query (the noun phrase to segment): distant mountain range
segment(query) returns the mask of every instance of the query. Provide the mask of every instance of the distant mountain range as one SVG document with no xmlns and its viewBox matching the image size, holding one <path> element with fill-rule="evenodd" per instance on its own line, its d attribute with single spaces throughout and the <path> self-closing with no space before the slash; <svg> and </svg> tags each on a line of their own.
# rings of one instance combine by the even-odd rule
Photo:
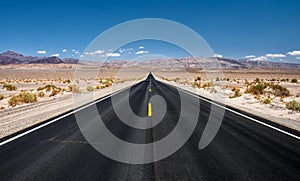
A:
<svg viewBox="0 0 300 181">
<path fill-rule="evenodd" d="M 78 59 L 67 58 L 65 59 L 61 59 L 57 57 L 51 56 L 53 57 L 43 57 L 25 56 L 23 55 L 15 52 L 13 51 L 7 51 L 3 53 L 0 53 L 0 65 L 19 64 L 56 64 L 69 63 L 73 64 L 78 63 Z"/>
<path fill-rule="evenodd" d="M 253 61 L 245 59 L 216 58 L 198 58 L 188 57 L 186 58 L 170 59 L 172 58 L 164 59 L 148 60 L 143 62 L 133 61 L 114 60 L 102 63 L 100 62 L 96 62 L 80 61 L 80 64 L 91 65 L 99 65 L 107 67 L 114 67 L 116 68 L 124 66 L 139 67 L 146 67 L 170 69 L 175 69 L 182 68 L 194 70 L 223 68 L 224 69 L 246 69 L 259 68 L 274 69 L 278 68 L 283 69 L 300 69 L 300 64 L 288 63 L 273 62 L 263 61 Z M 25 56 L 21 54 L 17 53 L 13 51 L 7 51 L 0 54 L 0 65 L 19 64 L 75 64 L 79 63 L 79 59 L 69 58 L 61 59 L 57 57 L 43 57 Z"/>
</svg>

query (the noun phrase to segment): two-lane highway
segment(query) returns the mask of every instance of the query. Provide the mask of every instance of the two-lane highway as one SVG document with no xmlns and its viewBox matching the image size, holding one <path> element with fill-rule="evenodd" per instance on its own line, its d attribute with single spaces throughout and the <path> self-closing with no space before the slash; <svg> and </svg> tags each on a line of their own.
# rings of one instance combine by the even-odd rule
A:
<svg viewBox="0 0 300 181">
<path fill-rule="evenodd" d="M 73 113 L 55 122 L 5 144 L 0 147 L 0 180 L 135 180 L 300 180 L 300 140 L 276 130 L 248 119 L 231 111 L 226 110 L 222 124 L 215 138 L 206 148 L 199 150 L 198 145 L 210 115 L 211 103 L 199 98 L 199 118 L 195 129 L 191 136 L 185 144 L 171 156 L 156 162 L 144 164 L 127 164 L 115 161 L 103 155 L 96 150 L 86 141 L 79 128 Z M 131 127 L 120 120 L 112 105 L 112 98 L 109 97 L 95 104 L 106 127 L 116 136 L 125 141 L 139 144 L 150 143 L 163 139 L 174 129 L 180 116 L 181 105 L 180 100 L 185 98 L 189 105 L 190 113 L 197 112 L 194 107 L 195 102 L 188 93 L 158 81 L 150 74 L 145 81 L 138 83 L 130 88 L 129 105 L 135 114 L 141 117 L 148 117 L 149 100 L 152 96 L 159 95 L 164 99 L 167 107 L 164 117 L 155 127 L 147 129 L 138 129 Z M 85 118 L 87 122 L 93 119 L 94 115 L 87 114 Z M 191 123 L 188 116 L 184 117 L 187 124 Z M 123 104 L 126 99 L 122 99 L 116 104 Z M 114 149 L 119 150 L 125 149 L 116 145 Z M 155 103 L 152 108 L 155 115 Z M 117 95 L 124 94 L 124 90 Z M 179 94 L 185 95 L 180 98 Z"/>
</svg>

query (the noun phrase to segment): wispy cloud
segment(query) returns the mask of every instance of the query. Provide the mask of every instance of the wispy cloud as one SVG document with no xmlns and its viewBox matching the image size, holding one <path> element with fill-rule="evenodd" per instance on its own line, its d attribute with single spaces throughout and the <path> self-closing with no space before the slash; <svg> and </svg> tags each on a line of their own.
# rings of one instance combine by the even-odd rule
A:
<svg viewBox="0 0 300 181">
<path fill-rule="evenodd" d="M 144 46 L 139 46 L 139 49 L 144 49 Z"/>
<path fill-rule="evenodd" d="M 46 50 L 40 50 L 35 53 L 39 54 L 46 54 L 47 53 Z"/>
<path fill-rule="evenodd" d="M 220 58 L 222 58 L 224 56 L 220 54 L 214 54 L 213 57 Z"/>
<path fill-rule="evenodd" d="M 85 52 L 85 55 L 101 55 L 106 51 L 102 50 L 96 50 L 93 52 Z M 75 51 L 75 53 L 77 52 L 80 53 L 78 51 Z"/>
<path fill-rule="evenodd" d="M 300 60 L 300 57 L 296 57 L 296 59 Z"/>
<path fill-rule="evenodd" d="M 142 51 L 138 51 L 134 53 L 138 55 L 139 54 L 145 54 L 150 52 L 148 51 L 140 50 Z"/>
<path fill-rule="evenodd" d="M 267 54 L 264 56 L 272 58 L 283 58 L 287 56 L 283 54 Z"/>
<path fill-rule="evenodd" d="M 118 53 L 106 53 L 106 56 L 111 57 L 119 57 L 121 55 Z"/>
<path fill-rule="evenodd" d="M 57 53 L 58 54 L 54 54 L 50 56 L 52 57 L 57 57 L 61 55 Z"/>
<path fill-rule="evenodd" d="M 243 58 L 247 59 L 254 58 L 257 56 L 253 55 L 248 55 Z"/>
<path fill-rule="evenodd" d="M 264 56 L 259 56 L 261 57 L 258 57 L 250 59 L 250 60 L 255 61 L 263 61 L 268 60 L 268 58 Z"/>
<path fill-rule="evenodd" d="M 295 51 L 289 52 L 286 54 L 293 56 L 300 56 L 300 50 Z"/>
<path fill-rule="evenodd" d="M 65 52 L 63 53 L 67 52 L 67 49 L 63 49 L 62 52 Z"/>
</svg>

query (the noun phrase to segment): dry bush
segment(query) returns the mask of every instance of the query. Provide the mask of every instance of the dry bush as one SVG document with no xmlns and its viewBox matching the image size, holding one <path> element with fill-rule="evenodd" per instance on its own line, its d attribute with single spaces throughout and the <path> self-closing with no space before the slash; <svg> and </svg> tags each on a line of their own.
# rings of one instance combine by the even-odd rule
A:
<svg viewBox="0 0 300 181">
<path fill-rule="evenodd" d="M 267 98 L 262 101 L 264 104 L 270 104 L 271 103 L 271 99 L 269 98 Z"/>
<path fill-rule="evenodd" d="M 2 100 L 6 97 L 4 95 L 0 94 L 0 100 Z"/>
<path fill-rule="evenodd" d="M 298 83 L 298 80 L 296 78 L 292 78 L 294 79 L 291 79 L 291 83 Z"/>
<path fill-rule="evenodd" d="M 232 95 L 228 97 L 230 98 L 234 98 L 242 96 L 242 93 L 240 92 L 240 88 L 235 88 L 235 87 L 231 90 L 235 93 Z"/>
<path fill-rule="evenodd" d="M 47 86 L 37 88 L 37 91 L 47 90 L 45 91 L 48 92 L 55 90 L 58 91 L 61 91 L 61 88 L 59 88 L 52 84 L 50 84 L 46 85 Z"/>
<path fill-rule="evenodd" d="M 87 90 L 90 91 L 94 91 L 94 87 L 89 85 L 88 87 L 87 85 Z"/>
<path fill-rule="evenodd" d="M 30 103 L 37 102 L 37 98 L 36 94 L 35 94 L 28 92 L 21 92 L 20 94 L 12 96 L 9 100 L 8 102 L 9 106 L 13 106 L 13 107 L 20 104 L 25 103 Z"/>
<path fill-rule="evenodd" d="M 17 87 L 8 83 L 4 83 L 2 88 L 7 90 L 8 91 L 12 91 L 17 90 Z"/>
<path fill-rule="evenodd" d="M 286 103 L 286 108 L 290 110 L 300 111 L 300 102 L 295 101 L 297 100 L 293 100 Z"/>
<path fill-rule="evenodd" d="M 44 97 L 45 95 L 46 94 L 42 91 L 41 91 L 39 92 L 38 93 L 38 97 Z"/>
<path fill-rule="evenodd" d="M 82 90 L 80 89 L 81 88 L 75 85 L 69 85 L 68 88 L 70 92 L 77 93 L 82 93 Z"/>
</svg>

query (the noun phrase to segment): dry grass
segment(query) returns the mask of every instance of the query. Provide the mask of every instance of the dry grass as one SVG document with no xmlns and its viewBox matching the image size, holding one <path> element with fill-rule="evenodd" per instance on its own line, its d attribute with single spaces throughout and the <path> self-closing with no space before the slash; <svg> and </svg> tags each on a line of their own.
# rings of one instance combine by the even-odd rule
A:
<svg viewBox="0 0 300 181">
<path fill-rule="evenodd" d="M 37 102 L 37 98 L 36 94 L 35 94 L 28 92 L 21 92 L 20 94 L 12 96 L 9 100 L 8 102 L 9 106 L 13 106 L 13 107 L 17 105 L 19 105 L 25 103 L 30 103 Z"/>
<path fill-rule="evenodd" d="M 8 91 L 13 91 L 17 90 L 17 87 L 13 85 L 8 83 L 4 83 L 2 88 L 7 90 Z"/>
<path fill-rule="evenodd" d="M 300 111 L 300 102 L 295 101 L 297 100 L 293 100 L 286 103 L 286 108 L 290 110 L 299 111 Z"/>
</svg>

